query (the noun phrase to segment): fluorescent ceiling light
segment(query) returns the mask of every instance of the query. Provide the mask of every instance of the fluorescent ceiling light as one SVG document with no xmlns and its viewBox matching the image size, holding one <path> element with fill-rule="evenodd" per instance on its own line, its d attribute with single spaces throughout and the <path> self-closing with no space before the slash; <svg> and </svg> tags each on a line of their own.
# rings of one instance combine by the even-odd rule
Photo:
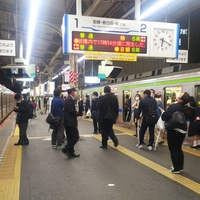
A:
<svg viewBox="0 0 200 200">
<path fill-rule="evenodd" d="M 70 68 L 70 66 L 66 67 L 61 73 L 62 75 L 66 70 L 67 72 Z"/>
<path fill-rule="evenodd" d="M 50 81 L 46 81 L 44 84 L 44 85 L 48 83 Z"/>
<path fill-rule="evenodd" d="M 59 75 L 57 75 L 53 77 L 52 80 L 56 79 L 58 76 Z"/>
<path fill-rule="evenodd" d="M 26 81 L 24 81 L 23 86 L 25 86 L 26 85 Z"/>
<path fill-rule="evenodd" d="M 30 12 L 28 24 L 29 24 L 28 31 L 27 43 L 27 47 L 26 58 L 27 64 L 29 64 L 31 51 L 32 50 L 32 46 L 34 35 L 36 24 L 36 20 L 39 12 L 39 8 L 40 2 L 42 0 L 31 0 L 30 3 Z"/>
<path fill-rule="evenodd" d="M 17 81 L 24 81 L 22 82 L 26 81 L 29 82 L 33 82 L 33 78 L 16 78 Z"/>
<path fill-rule="evenodd" d="M 145 12 L 144 13 L 140 15 L 140 20 L 145 18 L 149 16 L 150 15 L 151 15 L 156 11 L 160 9 L 166 5 L 167 4 L 171 2 L 171 1 L 175 1 L 173 0 L 160 0 L 160 1 L 150 8 Z"/>
<path fill-rule="evenodd" d="M 77 61 L 78 62 L 80 62 L 85 59 L 85 56 L 80 57 Z"/>
</svg>

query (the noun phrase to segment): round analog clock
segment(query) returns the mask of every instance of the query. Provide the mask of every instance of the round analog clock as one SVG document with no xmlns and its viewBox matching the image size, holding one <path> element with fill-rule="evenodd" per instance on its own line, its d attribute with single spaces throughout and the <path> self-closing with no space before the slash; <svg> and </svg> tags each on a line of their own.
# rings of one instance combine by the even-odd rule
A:
<svg viewBox="0 0 200 200">
<path fill-rule="evenodd" d="M 161 53 L 173 51 L 174 43 L 174 30 L 172 29 L 158 28 L 154 28 L 153 31 L 153 51 L 155 52 L 159 52 Z"/>
</svg>

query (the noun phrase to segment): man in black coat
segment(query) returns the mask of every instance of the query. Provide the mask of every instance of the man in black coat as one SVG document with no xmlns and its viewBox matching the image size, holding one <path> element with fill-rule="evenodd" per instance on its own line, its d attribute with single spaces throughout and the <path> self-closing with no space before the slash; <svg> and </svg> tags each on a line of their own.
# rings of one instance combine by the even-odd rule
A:
<svg viewBox="0 0 200 200">
<path fill-rule="evenodd" d="M 18 124 L 19 128 L 19 138 L 18 142 L 13 145 L 27 145 L 29 144 L 29 140 L 28 140 L 26 131 L 28 126 L 28 122 L 30 113 L 31 112 L 29 102 L 26 100 L 22 100 L 22 98 L 20 94 L 16 94 L 14 97 L 15 101 L 16 99 L 17 104 L 14 108 L 13 110 L 18 113 L 17 114 L 16 123 Z"/>
<path fill-rule="evenodd" d="M 100 146 L 100 148 L 107 149 L 107 144 L 108 136 L 113 140 L 115 148 L 116 147 L 118 146 L 118 140 L 113 130 L 113 123 L 111 122 L 107 119 L 105 117 L 108 112 L 109 109 L 116 113 L 116 116 L 118 116 L 118 111 L 119 107 L 118 100 L 114 94 L 112 92 L 111 94 L 111 89 L 109 86 L 105 86 L 104 89 L 104 91 L 105 95 L 99 97 L 99 100 L 97 104 L 97 108 L 99 109 L 99 121 L 101 126 L 102 142 L 102 146 Z"/>
<path fill-rule="evenodd" d="M 154 131 L 155 123 L 149 123 L 147 120 L 147 115 L 149 115 L 149 108 L 155 109 L 155 112 L 156 114 L 157 104 L 155 100 L 155 99 L 150 96 L 151 94 L 150 90 L 146 90 L 142 93 L 144 94 L 144 99 L 141 100 L 139 104 L 137 116 L 137 120 L 138 120 L 141 112 L 142 112 L 142 116 L 143 118 L 140 130 L 139 136 L 139 140 L 140 140 L 139 144 L 137 144 L 138 148 L 142 148 L 143 147 L 142 144 L 144 144 L 144 136 L 147 129 L 149 126 L 149 133 L 150 135 L 149 140 L 148 149 L 151 150 L 153 149 L 154 137 Z"/>
<path fill-rule="evenodd" d="M 76 89 L 74 88 L 72 88 L 67 90 L 68 94 L 68 96 L 66 100 L 65 99 L 64 110 L 64 126 L 66 131 L 67 139 L 67 145 L 62 150 L 62 152 L 66 154 L 68 157 L 69 158 L 74 157 L 78 157 L 81 155 L 79 154 L 75 154 L 75 152 L 74 147 L 77 142 L 79 138 L 79 133 L 77 127 L 77 118 L 78 114 L 75 108 L 75 103 L 74 98 Z"/>
<path fill-rule="evenodd" d="M 94 97 L 92 101 L 91 112 L 91 116 L 93 120 L 93 122 L 94 132 L 92 133 L 97 134 L 99 132 L 100 134 L 100 125 L 97 121 L 98 107 L 97 109 L 98 98 L 98 94 L 97 92 L 93 92 L 93 97 Z"/>
</svg>

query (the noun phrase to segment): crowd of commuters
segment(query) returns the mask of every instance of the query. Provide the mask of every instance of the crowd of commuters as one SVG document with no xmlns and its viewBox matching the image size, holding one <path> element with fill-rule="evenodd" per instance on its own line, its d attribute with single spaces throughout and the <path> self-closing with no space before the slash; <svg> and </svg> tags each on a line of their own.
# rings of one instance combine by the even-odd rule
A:
<svg viewBox="0 0 200 200">
<path fill-rule="evenodd" d="M 158 127 L 156 124 L 159 118 L 161 117 L 163 121 L 167 121 L 171 119 L 174 113 L 178 112 L 182 112 L 186 119 L 190 121 L 188 132 L 188 136 L 193 138 L 193 144 L 190 148 L 198 148 L 200 145 L 200 131 L 197 127 L 196 122 L 197 118 L 195 110 L 198 107 L 193 97 L 189 96 L 186 92 L 179 95 L 175 103 L 171 103 L 165 111 L 162 100 L 162 96 L 158 91 L 157 93 L 152 89 L 143 91 L 143 99 L 139 93 L 134 96 L 135 101 L 132 106 L 134 114 L 133 120 L 135 124 L 136 130 L 140 130 L 134 136 L 139 136 L 137 147 L 142 150 L 144 143 L 144 136 L 148 127 L 149 137 L 148 149 L 152 151 L 154 144 L 154 136 L 159 138 L 159 143 L 163 145 L 164 141 L 160 136 Z M 83 98 L 78 101 L 78 112 L 76 109 L 76 103 L 75 98 L 76 88 L 71 88 L 67 90 L 68 94 L 66 98 L 63 98 L 62 92 L 59 88 L 54 90 L 54 97 L 51 103 L 50 111 L 55 117 L 59 117 L 60 121 L 58 124 L 49 127 L 53 129 L 52 134 L 51 141 L 53 149 L 62 149 L 62 152 L 68 156 L 68 158 L 77 157 L 81 155 L 75 153 L 74 145 L 79 141 L 79 135 L 77 117 L 83 116 L 84 108 Z M 96 92 L 92 93 L 93 98 L 90 106 L 90 100 L 89 95 L 86 95 L 85 108 L 85 115 L 89 110 L 91 113 L 91 117 L 93 121 L 94 134 L 101 133 L 102 139 L 102 144 L 99 148 L 107 149 L 107 143 L 109 138 L 111 138 L 116 148 L 119 145 L 118 140 L 113 130 L 113 126 L 116 122 L 118 115 L 119 106 L 117 97 L 111 92 L 111 88 L 108 86 L 104 86 L 104 95 L 100 95 Z M 183 170 L 184 164 L 184 157 L 182 149 L 182 145 L 187 132 L 187 124 L 186 120 L 183 124 L 167 131 L 167 140 L 173 166 L 172 165 L 171 172 L 174 173 L 179 173 Z M 34 99 L 29 102 L 26 98 L 22 98 L 21 94 L 16 94 L 14 97 L 17 103 L 13 110 L 18 113 L 16 122 L 19 126 L 20 133 L 19 136 L 19 141 L 14 145 L 28 145 L 29 143 L 26 132 L 31 112 L 35 118 L 36 116 L 36 109 L 37 105 Z M 115 117 L 114 121 L 109 118 L 110 113 Z M 46 99 L 46 111 L 48 110 L 47 105 L 48 99 Z M 65 138 L 67 141 L 66 145 L 64 145 Z M 66 133 L 66 138 L 65 136 L 64 129 Z"/>
</svg>

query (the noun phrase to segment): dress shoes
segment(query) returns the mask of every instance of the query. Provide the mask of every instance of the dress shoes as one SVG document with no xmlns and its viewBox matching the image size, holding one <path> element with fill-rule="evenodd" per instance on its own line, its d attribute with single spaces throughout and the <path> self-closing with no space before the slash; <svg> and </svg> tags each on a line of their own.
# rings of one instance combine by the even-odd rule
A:
<svg viewBox="0 0 200 200">
<path fill-rule="evenodd" d="M 108 149 L 108 147 L 106 146 L 100 146 L 100 148 L 104 149 Z"/>
<path fill-rule="evenodd" d="M 117 147 L 119 144 L 118 140 L 115 140 L 114 143 L 114 147 Z"/>
<path fill-rule="evenodd" d="M 24 144 L 18 143 L 14 143 L 15 146 L 22 145 Z"/>
</svg>

